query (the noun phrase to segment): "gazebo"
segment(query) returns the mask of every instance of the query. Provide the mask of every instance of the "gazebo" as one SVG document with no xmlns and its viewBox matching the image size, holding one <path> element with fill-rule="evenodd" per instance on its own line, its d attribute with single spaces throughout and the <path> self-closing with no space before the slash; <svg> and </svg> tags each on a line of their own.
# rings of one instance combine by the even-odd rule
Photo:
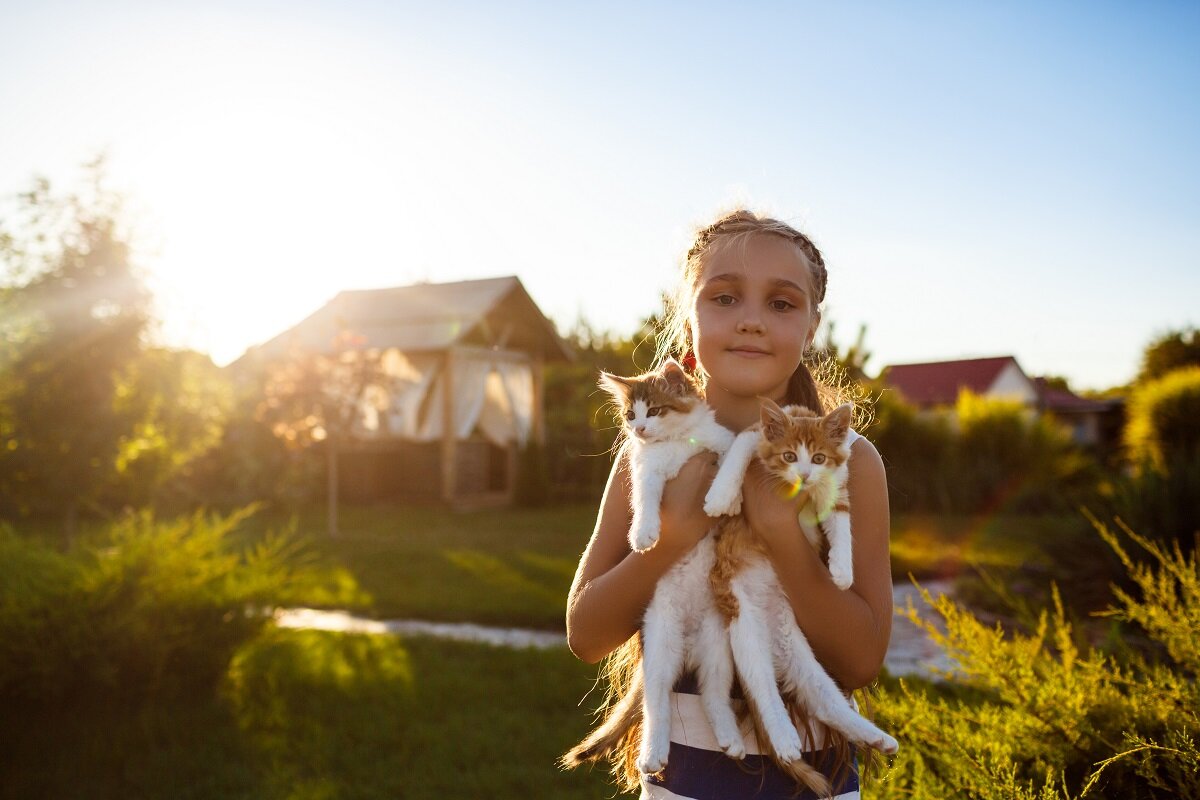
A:
<svg viewBox="0 0 1200 800">
<path fill-rule="evenodd" d="M 344 291 L 300 323 L 243 356 L 260 363 L 282 359 L 293 349 L 332 353 L 339 338 L 352 335 L 355 349 L 378 355 L 384 374 L 386 400 L 382 406 L 364 404 L 351 437 L 338 445 L 339 490 L 344 499 L 360 502 L 391 500 L 446 504 L 459 509 L 507 505 L 514 499 L 519 451 L 529 443 L 544 444 L 544 369 L 547 362 L 573 360 L 573 354 L 515 276 L 370 290 Z"/>
</svg>

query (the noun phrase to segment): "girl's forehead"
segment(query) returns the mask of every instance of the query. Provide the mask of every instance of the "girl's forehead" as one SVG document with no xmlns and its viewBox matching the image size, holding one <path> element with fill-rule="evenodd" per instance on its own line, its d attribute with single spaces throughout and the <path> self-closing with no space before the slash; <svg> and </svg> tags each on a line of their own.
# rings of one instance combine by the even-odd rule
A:
<svg viewBox="0 0 1200 800">
<path fill-rule="evenodd" d="M 716 279 L 757 281 L 762 280 L 770 282 L 785 281 L 797 284 L 807 292 L 811 292 L 811 268 L 807 259 L 796 244 L 780 236 L 765 234 L 731 238 L 715 243 L 703 259 L 698 281 L 700 285 Z"/>
</svg>

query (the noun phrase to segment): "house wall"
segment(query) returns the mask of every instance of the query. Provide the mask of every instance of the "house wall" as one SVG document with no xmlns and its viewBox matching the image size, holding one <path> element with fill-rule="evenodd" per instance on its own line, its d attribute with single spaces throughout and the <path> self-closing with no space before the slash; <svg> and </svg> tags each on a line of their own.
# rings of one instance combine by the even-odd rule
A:
<svg viewBox="0 0 1200 800">
<path fill-rule="evenodd" d="M 986 392 L 986 396 L 1001 399 L 1018 400 L 1024 404 L 1031 406 L 1036 406 L 1038 397 L 1035 385 L 1015 363 L 1007 364 Z"/>
</svg>

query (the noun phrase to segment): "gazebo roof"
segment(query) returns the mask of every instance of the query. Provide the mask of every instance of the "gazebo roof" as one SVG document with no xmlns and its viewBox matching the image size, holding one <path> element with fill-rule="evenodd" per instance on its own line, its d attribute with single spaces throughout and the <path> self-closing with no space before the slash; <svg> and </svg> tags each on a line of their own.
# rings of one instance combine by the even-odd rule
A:
<svg viewBox="0 0 1200 800">
<path fill-rule="evenodd" d="M 242 358 L 253 356 L 270 359 L 283 356 L 292 347 L 331 353 L 340 333 L 353 335 L 356 349 L 399 349 L 406 352 L 441 351 L 459 343 L 530 352 L 551 361 L 572 360 L 575 356 L 531 298 L 516 275 L 436 284 L 426 283 L 391 288 L 343 291 L 299 324 L 247 352 Z"/>
</svg>

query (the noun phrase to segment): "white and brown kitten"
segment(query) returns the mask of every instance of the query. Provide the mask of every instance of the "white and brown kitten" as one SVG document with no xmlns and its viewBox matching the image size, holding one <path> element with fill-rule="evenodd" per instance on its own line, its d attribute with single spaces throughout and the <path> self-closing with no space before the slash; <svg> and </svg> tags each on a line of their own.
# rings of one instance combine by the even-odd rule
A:
<svg viewBox="0 0 1200 800">
<path fill-rule="evenodd" d="M 815 657 L 774 570 L 764 545 L 756 538 L 740 514 L 724 520 L 717 537 L 715 566 L 711 578 L 716 605 L 728 621 L 730 642 L 738 676 L 778 763 L 797 767 L 803 746 L 782 695 L 796 699 L 812 716 L 855 741 L 889 754 L 898 751 L 897 741 L 861 716 Z M 705 509 L 709 514 L 737 513 L 741 504 L 741 483 L 750 459 L 757 456 L 771 478 L 801 502 L 801 528 L 817 549 L 822 530 L 829 539 L 829 563 L 835 582 L 844 589 L 852 582 L 848 479 L 850 406 L 845 404 L 823 417 L 801 406 L 780 407 L 764 399 L 760 424 L 738 435 L 706 497 Z"/>
<path fill-rule="evenodd" d="M 563 758 L 569 766 L 601 757 L 611 751 L 640 716 L 644 724 L 637 765 L 644 774 L 654 774 L 666 766 L 670 745 L 670 692 L 684 670 L 696 669 L 701 699 L 720 747 L 734 759 L 745 756 L 743 738 L 729 698 L 734 669 L 723 619 L 713 604 L 709 578 L 715 560 L 711 531 L 660 579 L 643 618 L 641 678 L 597 729 Z M 618 404 L 626 435 L 630 474 L 632 517 L 629 538 L 631 548 L 641 552 L 653 546 L 660 534 L 660 507 L 664 483 L 677 474 L 687 459 L 706 450 L 723 455 L 735 435 L 717 423 L 713 412 L 702 399 L 699 388 L 678 363 L 669 359 L 659 370 L 629 379 L 603 373 L 600 382 Z"/>
</svg>

